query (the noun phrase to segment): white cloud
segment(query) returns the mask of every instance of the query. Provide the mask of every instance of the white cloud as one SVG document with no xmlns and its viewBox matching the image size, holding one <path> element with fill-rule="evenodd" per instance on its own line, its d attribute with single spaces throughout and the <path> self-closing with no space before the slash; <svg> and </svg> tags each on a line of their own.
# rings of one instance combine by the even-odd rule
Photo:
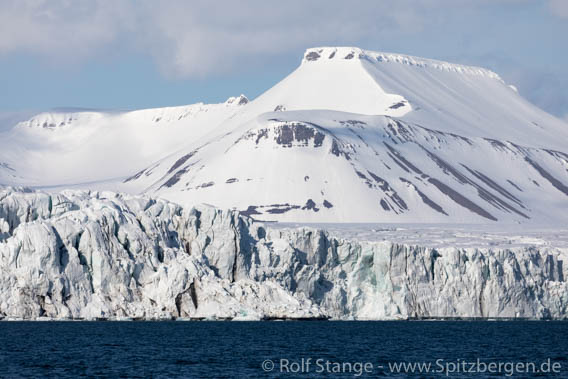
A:
<svg viewBox="0 0 568 379">
<path fill-rule="evenodd" d="M 90 56 L 101 48 L 115 42 L 122 31 L 130 24 L 128 8 L 124 3 L 98 0 L 88 1 L 57 0 L 53 1 L 41 0 L 3 0 L 0 5 L 0 53 L 29 52 L 53 59 L 75 60 Z"/>
<path fill-rule="evenodd" d="M 171 76 L 194 77 L 220 72 L 259 61 L 295 50 L 321 44 L 353 44 L 365 38 L 382 34 L 420 31 L 428 21 L 421 10 L 432 9 L 441 4 L 449 4 L 452 0 L 361 0 L 356 4 L 347 1 L 327 0 L 273 2 L 264 0 L 234 1 L 172 0 L 160 3 L 151 0 L 127 1 L 95 0 L 1 0 L 0 5 L 0 55 L 25 52 L 60 62 L 75 62 L 114 52 L 126 46 L 153 56 L 165 73 Z M 473 0 L 462 0 L 462 3 L 473 3 Z"/>
<path fill-rule="evenodd" d="M 552 13 L 557 16 L 563 18 L 568 18 L 568 1 L 566 0 L 549 0 L 549 6 Z"/>
<path fill-rule="evenodd" d="M 158 9 L 146 7 L 146 17 L 153 19 L 148 29 L 149 37 L 143 41 L 167 70 L 171 69 L 175 75 L 186 76 L 204 75 L 261 60 L 296 49 L 302 49 L 311 45 L 324 43 L 345 44 L 379 32 L 390 27 L 398 29 L 406 27 L 411 21 L 411 12 L 399 12 L 396 7 L 388 7 L 386 2 L 364 1 L 355 6 L 347 2 L 317 0 L 308 2 L 295 0 L 284 2 L 269 2 L 262 0 L 247 1 L 245 8 L 240 2 L 220 2 L 202 1 L 162 3 Z"/>
<path fill-rule="evenodd" d="M 237 71 L 241 66 L 269 64 L 276 58 L 292 51 L 298 52 L 308 47 L 325 44 L 351 45 L 375 38 L 396 40 L 403 33 L 416 35 L 457 15 L 463 16 L 495 1 L 521 3 L 529 0 L 362 0 L 355 2 L 340 0 L 295 0 L 281 1 L 251 0 L 244 2 L 233 1 L 173 0 L 158 2 L 150 0 L 1 0 L 0 5 L 0 56 L 15 53 L 30 53 L 42 58 L 70 64 L 109 54 L 121 54 L 125 48 L 151 55 L 167 76 L 184 78 L 201 77 L 226 71 Z M 568 0 L 549 0 L 551 9 L 558 15 L 564 15 L 568 7 Z"/>
</svg>

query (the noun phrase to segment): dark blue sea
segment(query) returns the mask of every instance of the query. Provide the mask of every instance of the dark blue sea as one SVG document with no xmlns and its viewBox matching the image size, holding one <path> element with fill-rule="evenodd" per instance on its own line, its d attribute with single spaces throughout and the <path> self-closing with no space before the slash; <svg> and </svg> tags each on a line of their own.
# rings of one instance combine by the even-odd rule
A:
<svg viewBox="0 0 568 379">
<path fill-rule="evenodd" d="M 489 322 L 439 321 L 361 322 L 290 321 L 286 322 L 0 322 L 0 377 L 12 378 L 25 377 L 45 378 L 112 377 L 196 378 L 200 377 L 239 378 L 269 377 L 290 378 L 324 377 L 328 378 L 363 377 L 568 377 L 568 322 Z"/>
</svg>

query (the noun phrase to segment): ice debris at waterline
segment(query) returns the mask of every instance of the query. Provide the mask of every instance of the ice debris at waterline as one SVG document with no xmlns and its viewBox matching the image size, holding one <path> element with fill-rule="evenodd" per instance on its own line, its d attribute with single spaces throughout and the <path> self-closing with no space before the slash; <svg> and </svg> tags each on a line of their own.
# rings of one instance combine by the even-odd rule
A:
<svg viewBox="0 0 568 379">
<path fill-rule="evenodd" d="M 237 211 L 224 211 L 205 206 L 187 209 L 167 201 L 107 192 L 67 191 L 52 195 L 19 188 L 0 188 L 0 318 L 7 319 L 168 319 L 172 318 L 241 319 L 311 318 L 358 319 L 403 319 L 413 317 L 505 317 L 566 319 L 568 299 L 566 249 L 549 246 L 537 248 L 524 247 L 504 248 L 445 247 L 441 248 L 386 242 L 365 242 L 334 237 L 325 231 L 307 227 L 286 229 L 271 227 L 239 215 Z"/>
</svg>

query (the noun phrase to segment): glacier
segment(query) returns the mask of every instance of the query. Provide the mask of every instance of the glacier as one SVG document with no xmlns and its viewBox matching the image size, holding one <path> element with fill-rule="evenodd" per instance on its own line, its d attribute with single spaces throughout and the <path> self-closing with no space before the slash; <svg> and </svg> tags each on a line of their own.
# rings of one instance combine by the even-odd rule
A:
<svg viewBox="0 0 568 379">
<path fill-rule="evenodd" d="M 342 236 L 338 233 L 307 226 L 296 227 L 258 222 L 233 210 L 221 210 L 205 205 L 186 208 L 163 199 L 101 191 L 71 190 L 49 193 L 18 187 L 0 187 L 0 318 L 5 320 L 70 319 L 76 320 L 121 319 L 161 320 L 166 319 L 220 319 L 243 320 L 276 319 L 330 319 L 495 318 L 566 319 L 568 307 L 567 267 L 564 263 L 568 253 L 565 241 L 555 241 L 552 234 L 544 243 L 504 244 L 483 243 L 451 244 L 437 245 L 424 239 L 390 241 Z M 396 228 L 388 232 L 394 236 L 399 233 Z"/>
</svg>

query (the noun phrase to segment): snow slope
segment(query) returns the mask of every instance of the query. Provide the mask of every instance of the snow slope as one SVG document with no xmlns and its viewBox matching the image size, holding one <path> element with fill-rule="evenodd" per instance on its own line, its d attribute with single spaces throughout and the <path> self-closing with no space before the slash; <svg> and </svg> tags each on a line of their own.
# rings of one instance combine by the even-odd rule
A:
<svg viewBox="0 0 568 379">
<path fill-rule="evenodd" d="M 286 318 L 383 319 L 457 317 L 565 319 L 568 313 L 567 256 L 566 242 L 548 238 L 546 245 L 504 246 L 433 247 L 427 237 L 417 244 L 342 239 L 314 228 L 276 229 L 241 216 L 236 212 L 219 210 L 204 206 L 188 209 L 163 200 L 105 192 L 67 191 L 56 195 L 11 188 L 0 188 L 0 319 L 161 319 L 182 318 L 263 319 Z"/>
<path fill-rule="evenodd" d="M 186 106 L 150 109 L 126 112 L 106 112 L 86 111 L 70 113 L 49 112 L 40 114 L 27 121 L 18 123 L 12 130 L 0 134 L 0 162 L 6 161 L 20 177 L 9 176 L 10 172 L 0 170 L 0 183 L 50 186 L 97 182 L 125 176 L 178 149 L 188 142 L 206 134 L 248 102 L 245 96 L 230 98 L 223 104 L 206 104 L 200 103 Z"/>
<path fill-rule="evenodd" d="M 562 121 L 550 115 L 529 103 L 494 73 L 489 70 L 404 55 L 367 51 L 350 47 L 326 47 L 308 49 L 300 66 L 291 74 L 253 102 L 269 112 L 279 105 L 288 110 L 324 109 L 369 115 L 383 115 L 396 117 L 437 130 L 473 137 L 482 137 L 514 142 L 535 147 L 565 149 L 568 138 L 568 126 Z"/>
<path fill-rule="evenodd" d="M 397 54 L 366 51 L 350 47 L 325 47 L 306 50 L 301 65 L 285 79 L 247 105 L 240 97 L 228 104 L 188 106 L 201 108 L 186 120 L 180 119 L 186 108 L 159 109 L 115 115 L 81 114 L 74 127 L 61 125 L 62 115 L 44 116 L 17 127 L 9 135 L 7 149 L 0 153 L 0 160 L 16 170 L 0 169 L 0 180 L 6 183 L 45 185 L 79 184 L 85 188 L 105 188 L 156 195 L 189 206 L 201 203 L 240 210 L 261 220 L 320 222 L 553 223 L 568 222 L 568 125 L 529 103 L 494 73 L 484 69 Z"/>
<path fill-rule="evenodd" d="M 432 130 L 382 116 L 366 116 L 326 111 L 289 111 L 264 114 L 236 131 L 208 143 L 174 155 L 127 179 L 125 185 L 137 185 L 161 196 L 182 203 L 208 203 L 223 208 L 235 208 L 263 220 L 323 222 L 439 222 L 485 223 L 497 221 L 512 222 L 566 222 L 565 207 L 568 194 L 568 155 L 557 151 L 538 149 L 490 139 L 464 137 Z"/>
<path fill-rule="evenodd" d="M 122 189 L 156 194 L 189 205 L 203 202 L 226 208 L 238 209 L 263 220 L 326 222 L 527 222 L 552 223 L 568 221 L 564 206 L 568 195 L 568 127 L 564 123 L 529 104 L 492 72 L 482 69 L 399 55 L 370 52 L 352 48 L 318 48 L 308 50 L 300 67 L 281 82 L 253 101 L 238 115 L 218 128 L 217 134 L 193 144 L 133 175 Z"/>
</svg>

